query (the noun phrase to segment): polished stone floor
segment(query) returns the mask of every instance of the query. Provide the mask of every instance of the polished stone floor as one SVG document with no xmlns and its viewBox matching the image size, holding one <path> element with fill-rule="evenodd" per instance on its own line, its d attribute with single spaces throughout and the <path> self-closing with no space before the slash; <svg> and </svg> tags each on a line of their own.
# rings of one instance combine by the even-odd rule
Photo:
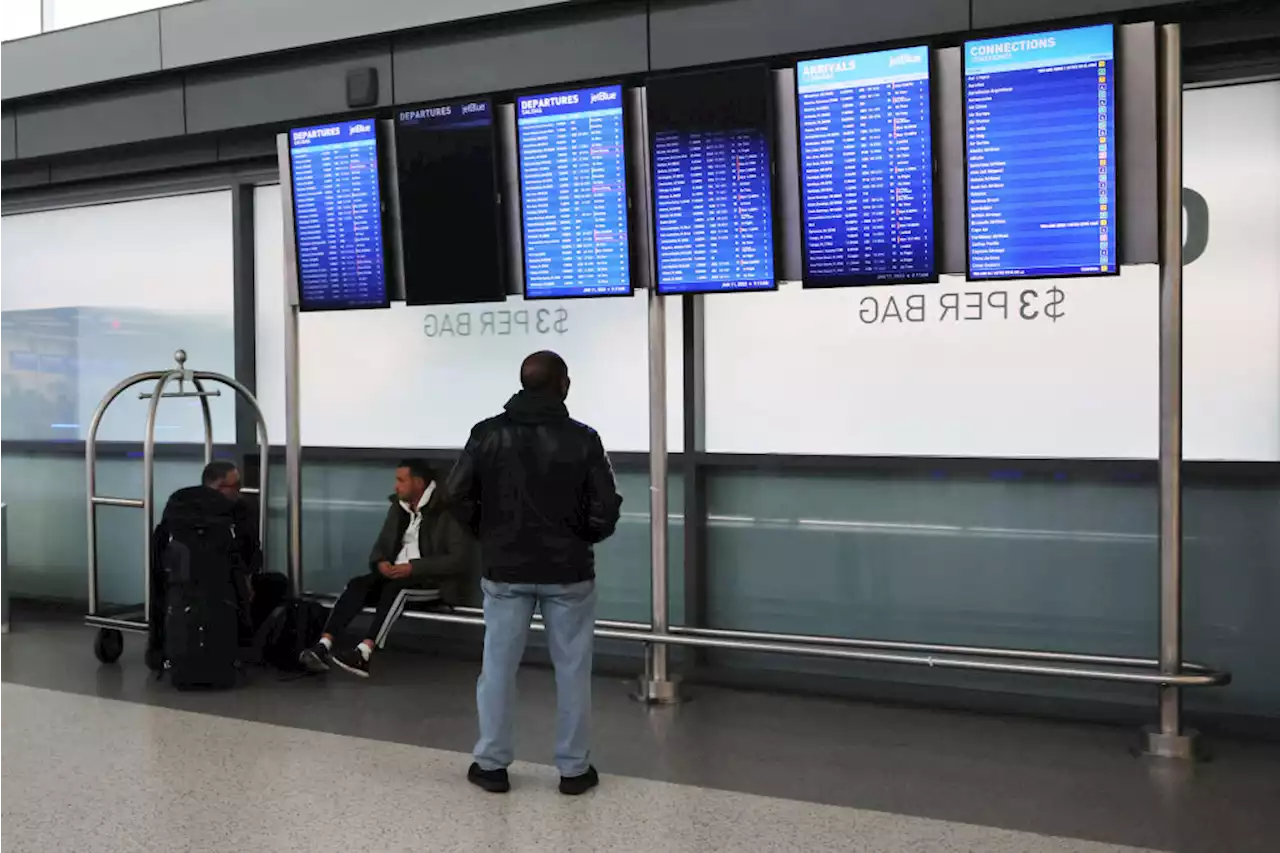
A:
<svg viewBox="0 0 1280 853">
<path fill-rule="evenodd" d="M 624 777 L 607 777 L 602 788 L 577 801 L 556 794 L 554 770 L 540 765 L 517 765 L 513 794 L 497 798 L 460 783 L 461 757 L 451 752 L 269 725 L 4 684 L 5 717 L 3 826 L 5 852 L 36 853 L 53 850 L 100 851 L 300 851 L 365 849 L 383 851 L 735 851 L 1004 851 L 1008 853 L 1133 851 L 1139 849 L 949 822 Z"/>
<path fill-rule="evenodd" d="M 381 658 L 370 683 L 338 678 L 284 681 L 262 672 L 245 688 L 218 694 L 180 694 L 148 678 L 134 640 L 117 666 L 101 667 L 91 658 L 91 632 L 67 620 L 24 620 L 3 642 L 3 850 L 8 851 L 95 850 L 593 850 L 1074 851 L 1078 850 L 1273 851 L 1280 848 L 1280 745 L 1215 741 L 1216 761 L 1191 767 L 1136 758 L 1128 751 L 1134 734 L 1122 729 L 702 688 L 691 703 L 675 709 L 647 709 L 629 702 L 623 682 L 598 680 L 595 759 L 606 775 L 604 786 L 578 801 L 558 796 L 549 767 L 553 686 L 546 671 L 526 669 L 517 738 L 524 758 L 511 796 L 491 798 L 461 781 L 474 732 L 474 664 L 394 651 Z"/>
</svg>

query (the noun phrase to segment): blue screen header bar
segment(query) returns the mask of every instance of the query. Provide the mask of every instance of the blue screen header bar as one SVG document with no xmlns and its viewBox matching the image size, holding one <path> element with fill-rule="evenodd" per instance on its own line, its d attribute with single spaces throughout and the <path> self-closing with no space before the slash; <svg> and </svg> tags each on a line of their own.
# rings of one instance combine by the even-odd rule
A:
<svg viewBox="0 0 1280 853">
<path fill-rule="evenodd" d="M 1096 26 L 966 42 L 964 58 L 966 75 L 980 74 L 1110 60 L 1114 57 L 1114 28 L 1110 23 Z"/>
<path fill-rule="evenodd" d="M 928 79 L 929 73 L 929 50 L 927 46 L 900 49 L 798 62 L 797 88 L 800 94 L 806 93 L 878 85 L 894 82 Z"/>
<path fill-rule="evenodd" d="M 419 128 L 434 128 L 445 129 L 461 127 L 487 126 L 492 123 L 493 110 L 490 101 L 482 99 L 446 103 L 400 111 L 397 116 L 398 125 Z"/>
<path fill-rule="evenodd" d="M 563 116 L 597 111 L 612 110 L 622 111 L 622 85 L 608 85 L 589 88 L 522 97 L 517 99 L 518 121 L 545 116 Z"/>
<path fill-rule="evenodd" d="M 349 121 L 295 129 L 290 130 L 290 148 L 299 148 L 376 139 L 376 122 L 372 119 L 358 119 Z"/>
</svg>

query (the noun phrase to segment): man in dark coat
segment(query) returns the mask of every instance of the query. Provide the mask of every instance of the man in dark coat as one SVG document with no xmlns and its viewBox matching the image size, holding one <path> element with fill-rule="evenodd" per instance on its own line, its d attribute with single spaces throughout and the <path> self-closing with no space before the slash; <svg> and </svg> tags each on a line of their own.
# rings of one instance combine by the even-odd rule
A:
<svg viewBox="0 0 1280 853">
<path fill-rule="evenodd" d="M 405 589 L 435 589 L 445 604 L 458 603 L 475 561 L 475 545 L 467 531 L 446 511 L 433 474 L 425 460 L 414 458 L 400 462 L 395 473 L 395 493 L 390 499 L 391 505 L 368 559 L 368 571 L 351 579 L 333 608 L 318 644 L 302 653 L 300 661 L 311 672 L 327 672 L 331 663 L 351 674 L 368 678 L 370 662 L 380 633 L 400 592 Z M 352 649 L 334 650 L 338 638 L 365 606 L 374 606 L 376 611 L 364 639 Z"/>
<path fill-rule="evenodd" d="M 239 570 L 236 578 L 242 618 L 242 644 L 247 644 L 272 610 L 289 596 L 289 580 L 281 573 L 264 571 L 264 558 L 258 533 L 256 513 L 241 494 L 242 480 L 240 471 L 234 463 L 224 460 L 215 460 L 207 465 L 202 473 L 201 484 L 204 488 L 218 492 L 231 503 L 239 554 Z"/>
<path fill-rule="evenodd" d="M 535 606 L 541 611 L 557 682 L 556 764 L 561 776 L 560 792 L 571 795 L 583 794 L 599 782 L 589 754 L 593 636 L 596 601 L 594 545 L 614 534 L 622 503 L 602 440 L 593 428 L 570 418 L 565 403 L 570 384 L 566 362 L 553 352 L 537 352 L 525 359 L 520 370 L 522 390 L 508 401 L 503 413 L 476 425 L 447 483 L 453 511 L 479 538 L 482 556 L 485 629 L 483 671 L 477 688 L 480 734 L 468 780 L 494 794 L 509 790 L 507 768 L 514 756 L 511 716 L 517 673 Z"/>
</svg>

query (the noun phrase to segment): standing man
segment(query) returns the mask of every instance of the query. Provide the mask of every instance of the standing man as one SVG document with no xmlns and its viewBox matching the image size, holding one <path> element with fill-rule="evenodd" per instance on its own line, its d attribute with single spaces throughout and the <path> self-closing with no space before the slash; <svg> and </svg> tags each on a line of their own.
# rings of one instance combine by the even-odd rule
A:
<svg viewBox="0 0 1280 853">
<path fill-rule="evenodd" d="M 593 545 L 613 535 L 622 505 L 610 463 L 597 432 L 570 418 L 564 402 L 571 387 L 566 364 L 559 355 L 543 350 L 527 357 L 520 368 L 521 390 L 506 403 L 505 412 L 476 425 L 446 485 L 454 513 L 478 536 L 482 555 L 485 631 L 483 670 L 476 688 L 480 733 L 467 779 L 487 791 L 502 794 L 510 789 L 507 769 L 514 757 L 511 714 L 517 675 L 535 606 L 541 610 L 557 683 L 556 764 L 561 776 L 559 791 L 568 795 L 581 795 L 599 783 L 597 772 L 589 760 L 592 654 L 596 599 Z"/>
</svg>

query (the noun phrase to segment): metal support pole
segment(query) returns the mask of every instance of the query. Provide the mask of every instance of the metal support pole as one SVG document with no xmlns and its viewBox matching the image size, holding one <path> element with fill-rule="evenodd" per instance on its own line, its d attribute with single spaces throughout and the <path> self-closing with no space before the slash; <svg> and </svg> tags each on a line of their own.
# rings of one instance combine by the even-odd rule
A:
<svg viewBox="0 0 1280 853">
<path fill-rule="evenodd" d="M 284 245 L 285 299 L 285 322 L 284 337 L 285 359 L 285 400 L 286 430 L 285 441 L 287 513 L 287 556 L 289 581 L 296 594 L 303 594 L 301 517 L 302 509 L 301 482 L 299 313 L 299 295 L 293 211 L 290 150 L 287 134 L 277 134 L 277 147 Z"/>
<path fill-rule="evenodd" d="M 1179 24 L 1168 24 L 1161 27 L 1159 111 L 1160 266 L 1160 374 L 1159 513 L 1160 627 L 1159 661 L 1161 674 L 1177 676 L 1182 669 L 1182 330 L 1182 104 L 1181 37 Z M 1170 684 L 1159 687 L 1159 726 L 1148 731 L 1146 748 L 1149 755 L 1185 759 L 1194 757 L 1194 734 L 1182 728 L 1180 687 Z"/>
<path fill-rule="evenodd" d="M 302 562 L 301 514 L 302 509 L 300 419 L 299 313 L 296 304 L 287 304 L 285 320 L 285 350 L 286 444 L 287 544 L 288 574 L 291 586 L 299 594 L 303 593 Z"/>
<path fill-rule="evenodd" d="M 8 589 L 8 543 L 7 520 L 7 505 L 0 503 L 0 599 L 2 599 L 2 624 L 0 624 L 0 633 L 9 633 L 10 597 Z"/>
<path fill-rule="evenodd" d="M 668 557 L 668 472 L 667 429 L 666 342 L 666 323 L 664 299 L 653 286 L 648 289 L 649 306 L 648 321 L 650 452 L 651 603 L 652 634 L 666 637 L 669 632 Z M 678 685 L 669 672 L 669 652 L 666 642 L 646 643 L 645 652 L 645 669 L 636 698 L 649 704 L 671 704 L 679 701 Z"/>
<path fill-rule="evenodd" d="M 151 537 L 155 527 L 154 498 L 155 430 L 159 405 L 168 381 L 182 379 L 186 371 L 180 368 L 159 377 L 154 393 L 149 402 L 145 425 L 143 452 L 143 484 L 142 488 L 143 518 L 143 570 L 142 574 L 144 595 L 143 599 L 145 619 L 150 619 L 152 600 L 152 562 Z"/>
</svg>

